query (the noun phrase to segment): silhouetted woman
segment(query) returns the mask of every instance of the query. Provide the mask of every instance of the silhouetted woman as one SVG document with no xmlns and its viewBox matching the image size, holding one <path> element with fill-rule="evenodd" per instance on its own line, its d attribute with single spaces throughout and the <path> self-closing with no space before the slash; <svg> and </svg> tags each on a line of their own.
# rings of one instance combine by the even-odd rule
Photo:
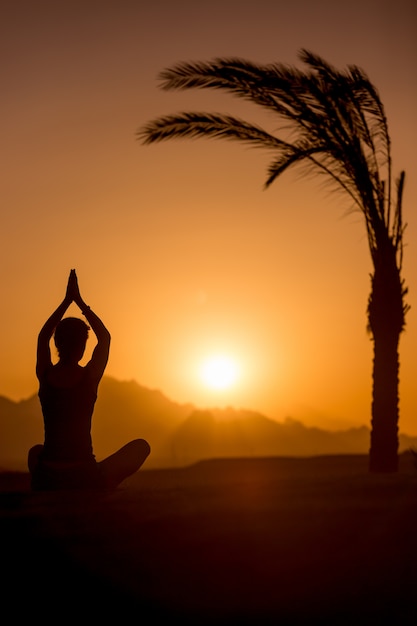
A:
<svg viewBox="0 0 417 626">
<path fill-rule="evenodd" d="M 110 344 L 110 334 L 100 319 L 85 303 L 81 297 L 75 270 L 71 270 L 64 300 L 45 323 L 38 336 L 36 373 L 39 381 L 39 394 L 44 422 L 44 444 L 35 446 L 29 451 L 28 464 L 31 475 L 32 488 L 36 490 L 113 488 L 140 468 L 151 451 L 148 444 L 143 438 L 132 441 L 103 461 L 97 462 L 93 453 L 91 434 L 91 422 L 99 383 L 103 375 L 108 359 Z M 90 361 L 83 367 L 78 363 L 83 356 L 90 327 L 96 336 L 97 342 Z M 73 317 L 62 318 L 72 301 L 78 306 L 91 327 L 81 319 Z M 53 334 L 59 360 L 55 365 L 51 359 L 50 342 Z"/>
</svg>

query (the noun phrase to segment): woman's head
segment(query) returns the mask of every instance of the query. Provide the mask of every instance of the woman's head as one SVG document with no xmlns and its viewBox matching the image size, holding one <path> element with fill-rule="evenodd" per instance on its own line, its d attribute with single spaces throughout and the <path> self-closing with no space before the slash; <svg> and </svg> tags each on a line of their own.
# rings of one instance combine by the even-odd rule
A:
<svg viewBox="0 0 417 626">
<path fill-rule="evenodd" d="M 81 319 L 73 317 L 68 317 L 61 320 L 56 327 L 54 335 L 54 340 L 60 360 L 76 359 L 77 363 L 83 356 L 88 336 L 89 326 Z"/>
</svg>

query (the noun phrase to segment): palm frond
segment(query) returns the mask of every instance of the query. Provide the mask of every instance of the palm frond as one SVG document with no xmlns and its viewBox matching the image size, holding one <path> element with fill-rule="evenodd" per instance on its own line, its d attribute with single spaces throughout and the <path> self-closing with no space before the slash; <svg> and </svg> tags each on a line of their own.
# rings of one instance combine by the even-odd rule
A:
<svg viewBox="0 0 417 626">
<path fill-rule="evenodd" d="M 375 159 L 375 170 L 379 162 L 376 154 L 381 154 L 388 160 L 390 149 L 390 143 L 387 120 L 382 102 L 376 89 L 362 69 L 356 66 L 348 66 L 347 71 L 340 71 L 336 69 L 320 57 L 303 48 L 300 52 L 300 57 L 320 78 L 320 91 L 328 93 L 333 92 L 336 97 L 331 105 L 335 112 L 349 111 L 346 120 L 351 120 L 351 126 L 354 131 L 371 150 Z M 375 147 L 378 142 L 378 151 Z"/>
<path fill-rule="evenodd" d="M 286 75 L 284 66 L 276 65 L 261 65 L 237 58 L 218 58 L 208 62 L 180 63 L 164 70 L 159 74 L 162 90 L 182 90 L 194 88 L 207 89 L 219 89 L 230 93 L 235 96 L 243 98 L 285 116 L 291 106 L 292 97 L 288 89 L 289 79 Z M 300 78 L 303 73 L 299 72 Z"/>
<path fill-rule="evenodd" d="M 402 218 L 402 201 L 405 179 L 405 172 L 402 171 L 397 181 L 397 195 L 395 209 L 395 214 L 394 218 L 392 236 L 394 245 L 399 257 L 399 267 L 401 268 L 402 264 L 403 250 L 403 235 L 405 227 Z"/>
<path fill-rule="evenodd" d="M 313 153 L 318 151 L 318 149 L 295 150 L 294 148 L 290 147 L 290 149 L 282 152 L 279 157 L 273 160 L 268 167 L 268 176 L 264 186 L 268 188 L 276 179 L 279 176 L 290 167 L 312 155 Z"/>
<path fill-rule="evenodd" d="M 287 144 L 256 125 L 248 123 L 238 118 L 231 116 L 219 114 L 199 113 L 192 112 L 162 117 L 150 122 L 141 129 L 137 135 L 146 144 L 158 142 L 163 140 L 188 137 L 188 138 L 207 137 L 237 140 L 264 148 L 279 149 Z"/>
<path fill-rule="evenodd" d="M 232 89 L 252 84 L 256 85 L 264 72 L 264 67 L 238 58 L 217 58 L 207 62 L 184 62 L 165 69 L 159 75 L 162 89 L 169 90 L 183 90 L 193 88 L 215 88 Z"/>
</svg>

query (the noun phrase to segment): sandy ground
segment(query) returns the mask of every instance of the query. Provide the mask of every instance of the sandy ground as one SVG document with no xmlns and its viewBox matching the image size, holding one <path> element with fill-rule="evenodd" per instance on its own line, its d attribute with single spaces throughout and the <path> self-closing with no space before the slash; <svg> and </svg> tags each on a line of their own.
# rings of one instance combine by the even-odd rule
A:
<svg viewBox="0 0 417 626">
<path fill-rule="evenodd" d="M 28 475 L 0 474 L 0 509 L 2 592 L 1 606 L 10 623 L 33 616 L 45 624 L 69 624 L 83 617 L 99 624 L 102 620 L 117 620 L 118 624 L 134 623 L 159 624 L 251 624 L 413 625 L 417 624 L 417 471 L 408 455 L 403 455 L 397 475 L 369 475 L 366 456 L 214 460 L 175 470 L 142 470 L 113 493 L 30 493 Z"/>
</svg>

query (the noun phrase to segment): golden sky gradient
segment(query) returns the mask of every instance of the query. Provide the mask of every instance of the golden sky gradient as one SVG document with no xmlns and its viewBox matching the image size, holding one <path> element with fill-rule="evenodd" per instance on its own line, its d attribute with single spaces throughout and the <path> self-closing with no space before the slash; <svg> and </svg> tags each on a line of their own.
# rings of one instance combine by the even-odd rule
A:
<svg viewBox="0 0 417 626">
<path fill-rule="evenodd" d="M 135 140 L 135 130 L 154 117 L 187 109 L 233 113 L 270 126 L 274 121 L 249 105 L 220 94 L 205 92 L 166 93 L 157 88 L 158 71 L 179 61 L 204 60 L 221 56 L 241 56 L 257 62 L 297 63 L 297 50 L 307 47 L 339 67 L 355 63 L 366 70 L 385 103 L 393 145 L 394 171 L 407 170 L 403 212 L 408 223 L 403 274 L 409 288 L 407 326 L 401 342 L 400 429 L 417 435 L 417 185 L 415 148 L 417 144 L 417 11 L 414 0 L 333 2 L 302 0 L 296 3 L 217 0 L 210 2 L 156 0 L 152 2 L 67 0 L 60 2 L 14 2 L 3 7 L 0 28 L 2 96 L 0 100 L 1 148 L 1 227 L 0 394 L 18 400 L 37 392 L 35 365 L 36 336 L 42 324 L 63 297 L 69 270 L 76 267 L 83 299 L 102 317 L 113 337 L 107 374 L 160 390 L 174 401 L 205 406 L 231 405 L 259 410 L 279 421 L 289 415 L 306 423 L 335 429 L 370 423 L 372 344 L 366 332 L 366 310 L 372 270 L 362 216 L 352 212 L 344 196 L 331 193 L 320 183 L 289 172 L 263 192 L 269 155 L 225 142 L 197 140 L 144 146 Z M 210 390 L 199 378 L 204 358 L 215 353 L 236 358 L 241 377 L 229 390 Z"/>
</svg>

